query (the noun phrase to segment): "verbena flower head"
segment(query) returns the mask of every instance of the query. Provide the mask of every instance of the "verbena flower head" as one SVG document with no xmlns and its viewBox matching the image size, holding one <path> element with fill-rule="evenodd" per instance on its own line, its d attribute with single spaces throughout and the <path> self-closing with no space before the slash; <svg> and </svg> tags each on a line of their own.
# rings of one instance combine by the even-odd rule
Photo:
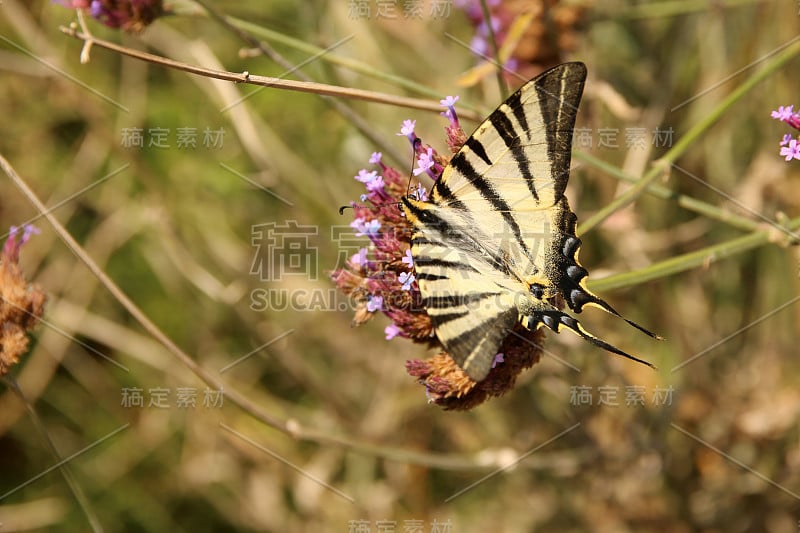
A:
<svg viewBox="0 0 800 533">
<path fill-rule="evenodd" d="M 11 368 L 28 349 L 29 341 L 27 334 L 37 323 L 43 313 L 46 298 L 44 292 L 37 286 L 29 285 L 18 263 L 20 250 L 32 235 L 39 233 L 39 229 L 27 224 L 24 228 L 11 227 L 6 241 L 0 253 L 0 376 L 7 374 Z"/>
<path fill-rule="evenodd" d="M 54 0 L 54 2 L 68 8 L 85 10 L 92 17 L 109 27 L 136 33 L 140 32 L 157 18 L 166 13 L 162 0 Z"/>
<path fill-rule="evenodd" d="M 790 134 L 784 134 L 780 143 L 780 155 L 784 157 L 787 162 L 793 159 L 800 159 L 800 135 L 796 139 Z M 796 130 L 800 130 L 800 113 L 794 112 L 792 104 L 788 106 L 780 106 L 778 109 L 771 112 L 771 117 L 781 121 L 785 123 Z"/>
<path fill-rule="evenodd" d="M 469 409 L 494 396 L 499 396 L 512 388 L 519 373 L 539 361 L 544 334 L 540 329 L 533 333 L 519 325 L 504 341 L 487 378 L 478 383 L 472 381 L 447 353 L 436 337 L 432 323 L 425 309 L 414 269 L 414 260 L 410 249 L 412 228 L 400 207 L 400 201 L 408 189 L 408 176 L 385 164 L 380 153 L 375 151 L 368 161 L 379 169 L 371 171 L 363 168 L 354 178 L 367 188 L 359 203 L 351 203 L 355 218 L 350 224 L 358 236 L 368 237 L 369 245 L 350 257 L 345 267 L 332 272 L 331 277 L 339 289 L 355 300 L 356 308 L 352 324 L 361 325 L 380 312 L 392 321 L 383 331 L 387 340 L 402 337 L 440 349 L 438 354 L 426 360 L 415 359 L 406 362 L 407 372 L 423 384 L 428 400 L 447 409 Z M 449 159 L 440 155 L 416 135 L 416 121 L 405 120 L 399 134 L 407 138 L 418 160 L 413 175 L 427 174 L 435 181 L 439 178 Z M 467 139 L 458 121 L 455 106 L 458 97 L 448 97 L 440 102 L 448 109 L 443 114 L 450 123 L 445 127 L 448 146 L 453 153 L 457 152 Z M 428 201 L 427 189 L 421 183 L 409 193 L 421 201 Z"/>
<path fill-rule="evenodd" d="M 454 5 L 464 11 L 475 29 L 470 45 L 476 56 L 477 63 L 485 63 L 485 57 L 494 55 L 489 42 L 489 23 L 494 33 L 495 41 L 500 50 L 509 38 L 510 54 L 500 58 L 504 63 L 504 76 L 511 81 L 519 74 L 524 78 L 529 78 L 546 68 L 562 62 L 564 54 L 574 51 L 578 45 L 578 37 L 587 9 L 578 3 L 556 0 L 545 2 L 522 2 L 514 0 L 493 0 L 488 2 L 490 21 L 487 25 L 479 0 L 455 0 Z M 478 78 L 472 78 L 469 83 L 476 83 Z M 482 75 L 493 71 L 487 68 Z"/>
</svg>

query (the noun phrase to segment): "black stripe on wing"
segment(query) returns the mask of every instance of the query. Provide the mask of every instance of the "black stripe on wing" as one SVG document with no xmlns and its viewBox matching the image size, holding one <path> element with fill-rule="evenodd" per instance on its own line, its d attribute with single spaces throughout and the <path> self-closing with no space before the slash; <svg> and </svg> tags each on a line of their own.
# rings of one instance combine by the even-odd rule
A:
<svg viewBox="0 0 800 533">
<path fill-rule="evenodd" d="M 535 79 L 534 85 L 541 115 L 546 128 L 546 139 L 551 170 L 551 177 L 555 185 L 555 199 L 559 198 L 563 194 L 567 184 L 569 173 L 574 125 L 586 77 L 586 68 L 583 63 L 565 63 L 555 68 L 548 74 Z M 560 69 L 558 75 L 554 75 L 555 69 Z"/>
<path fill-rule="evenodd" d="M 519 135 L 503 108 L 506 107 L 502 105 L 490 115 L 489 121 L 503 140 L 506 145 L 511 151 L 520 173 L 525 180 L 533 197 L 538 201 L 539 199 L 530 169 L 530 162 L 524 147 L 519 140 Z"/>
<path fill-rule="evenodd" d="M 470 292 L 472 293 L 446 295 L 442 296 L 431 295 L 423 298 L 423 305 L 429 309 L 444 309 L 454 307 L 468 307 L 487 298 L 502 294 L 498 292 Z"/>
<path fill-rule="evenodd" d="M 417 281 L 433 281 L 446 280 L 450 278 L 448 276 L 428 273 L 422 272 L 417 272 L 416 277 Z"/>
<path fill-rule="evenodd" d="M 493 164 L 486 151 L 485 152 L 485 148 L 481 142 L 473 136 L 468 139 L 464 144 L 477 155 L 487 166 L 491 166 Z"/>
<path fill-rule="evenodd" d="M 490 252 L 480 243 L 487 239 L 476 225 L 468 228 L 457 228 L 434 213 L 432 209 L 418 207 L 404 198 L 404 206 L 416 221 L 415 228 L 417 232 L 427 236 L 413 241 L 415 245 L 419 243 L 423 245 L 427 242 L 431 242 L 433 246 L 461 252 L 470 258 L 479 258 L 483 260 L 494 269 L 506 275 L 511 275 L 510 267 L 503 258 Z M 445 242 L 438 242 L 429 236 L 435 230 Z M 420 246 L 418 253 L 425 254 L 424 245 Z"/>
<path fill-rule="evenodd" d="M 505 103 L 511 108 L 517 121 L 520 125 L 522 130 L 526 133 L 527 138 L 530 142 L 532 135 L 527 120 L 524 107 L 522 104 L 521 99 L 522 91 L 518 90 L 507 99 Z"/>
<path fill-rule="evenodd" d="M 440 340 L 457 364 L 475 381 L 480 382 L 488 375 L 495 357 L 503 341 L 518 319 L 518 312 L 516 308 L 512 308 L 495 313 L 473 313 L 475 320 L 473 327 L 460 331 L 454 335 L 448 335 L 444 333 L 448 328 L 442 328 L 436 323 L 437 316 L 431 318 Z"/>
<path fill-rule="evenodd" d="M 455 155 L 450 162 L 450 166 L 470 182 L 481 195 L 485 199 L 491 204 L 493 209 L 501 215 L 506 223 L 511 229 L 515 237 L 517 242 L 530 258 L 530 251 L 522 236 L 521 228 L 512 214 L 512 208 L 501 195 L 499 191 L 488 181 L 478 173 L 468 160 L 463 151 Z"/>
<path fill-rule="evenodd" d="M 466 271 L 470 271 L 475 273 L 479 273 L 478 270 L 468 263 L 460 261 L 451 261 L 424 255 L 422 255 L 415 258 L 414 261 L 415 266 L 420 267 L 436 267 L 444 269 L 448 269 Z M 424 279 L 419 277 L 424 274 L 419 273 L 416 279 Z"/>
<path fill-rule="evenodd" d="M 454 208 L 467 212 L 467 207 L 462 201 L 458 199 L 448 185 L 443 180 L 439 180 L 433 187 L 437 191 L 434 203 Z"/>
<path fill-rule="evenodd" d="M 470 311 L 461 311 L 463 312 L 444 313 L 435 315 L 435 319 L 432 315 L 431 318 L 432 322 L 437 328 L 449 322 L 463 318 L 469 315 Z"/>
</svg>

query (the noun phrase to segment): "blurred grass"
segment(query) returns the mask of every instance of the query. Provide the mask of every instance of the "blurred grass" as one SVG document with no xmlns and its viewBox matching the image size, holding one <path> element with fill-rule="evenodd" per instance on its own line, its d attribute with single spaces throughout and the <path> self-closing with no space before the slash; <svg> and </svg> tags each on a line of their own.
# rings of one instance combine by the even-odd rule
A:
<svg viewBox="0 0 800 533">
<path fill-rule="evenodd" d="M 349 311 L 251 310 L 252 290 L 332 291 L 324 273 L 341 258 L 330 227 L 348 224 L 336 209 L 362 193 L 353 176 L 376 148 L 316 96 L 265 89 L 225 114 L 219 110 L 239 96 L 257 91 L 147 65 L 95 48 L 88 65 L 79 65 L 80 43 L 58 32 L 75 14 L 45 1 L 4 1 L 1 11 L 0 151 L 48 206 L 129 165 L 53 213 L 152 321 L 203 367 L 276 418 L 294 420 L 306 430 L 349 439 L 357 448 L 332 445 L 324 438 L 299 440 L 264 426 L 228 401 L 220 409 L 201 406 L 203 383 L 144 332 L 41 220 L 42 233 L 22 249 L 25 271 L 51 295 L 46 320 L 84 344 L 43 325 L 15 376 L 63 458 L 129 423 L 129 428 L 68 463 L 71 471 L 107 531 L 240 531 L 347 530 L 350 520 L 395 520 L 398 532 L 407 520 L 452 522 L 452 531 L 796 531 L 800 513 L 800 364 L 796 342 L 800 317 L 797 303 L 749 327 L 799 294 L 797 248 L 767 244 L 605 295 L 622 313 L 668 338 L 655 344 L 620 322 L 589 311 L 582 318 L 587 328 L 657 364 L 658 372 L 611 357 L 568 336 L 548 335 L 546 350 L 580 369 L 577 373 L 550 356 L 523 376 L 514 392 L 468 413 L 448 413 L 426 404 L 424 393 L 404 371 L 403 362 L 424 352 L 400 339 L 383 340 L 384 318 L 352 331 Z M 677 143 L 758 70 L 763 57 L 798 36 L 797 6 L 794 2 L 617 3 L 590 10 L 580 48 L 571 58 L 586 62 L 591 73 L 578 124 L 587 128 L 671 127 Z M 756 223 L 800 214 L 800 166 L 780 160 L 777 143 L 787 128 L 768 117 L 770 110 L 799 101 L 796 57 L 738 100 L 681 154 L 669 175 L 654 181 L 670 191 Z M 468 43 L 473 32 L 457 10 L 446 20 L 397 21 L 348 18 L 347 3 L 224 3 L 225 13 L 322 48 L 352 34 L 336 54 L 428 88 L 432 94 L 461 94 L 466 103 L 489 110 L 499 102 L 494 78 L 472 92 L 455 88 L 454 79 L 474 61 L 445 31 Z M 749 229 L 685 209 L 676 202 L 644 195 L 585 235 L 582 257 L 594 280 L 639 269 L 749 235 Z M 277 76 L 285 70 L 263 58 L 240 58 L 241 42 L 214 22 L 197 16 L 161 19 L 139 39 L 89 24 L 97 36 L 194 64 Z M 63 478 L 55 470 L 0 501 L 2 530 L 87 531 L 87 519 Z M 255 255 L 251 227 L 289 221 L 320 228 L 309 242 L 318 249 L 318 280 L 296 277 L 264 282 L 249 272 Z M 5 494 L 56 463 L 24 407 L 11 391 L 0 392 L 0 494 Z M 582 222 L 630 187 L 599 165 L 583 164 L 573 172 L 567 195 Z M 403 118 L 417 118 L 417 131 L 427 142 L 444 149 L 441 116 L 348 101 L 381 136 L 405 150 L 404 140 L 393 136 Z M 404 95 L 400 86 L 316 61 L 303 70 L 316 81 Z M 668 150 L 628 150 L 594 147 L 587 155 L 637 178 Z M 5 176 L 0 185 L 0 228 L 38 215 Z M 122 128 L 170 128 L 170 149 L 121 147 Z M 174 133 L 180 127 L 226 131 L 222 148 L 178 149 Z M 170 389 L 170 409 L 122 407 L 122 389 Z M 11 46 L 10 40 L 129 109 L 124 112 Z M 575 429 L 449 502 L 450 496 L 578 423 Z M 179 386 L 198 390 L 197 408 L 177 408 L 174 397 Z M 645 406 L 625 406 L 626 386 L 645 387 Z M 592 387 L 593 405 L 571 405 L 575 386 Z M 603 386 L 618 390 L 618 406 L 596 405 Z M 291 207 L 220 166 L 220 162 L 291 202 Z M 672 405 L 654 405 L 655 387 L 674 389 Z M 291 61 L 299 63 L 309 54 L 272 42 Z M 292 465 L 341 491 L 348 499 L 300 474 Z M 694 175 L 730 196 L 721 196 L 688 176 Z M 256 349 L 255 354 L 223 373 L 219 370 Z M 706 349 L 707 353 L 681 369 L 671 370 Z M 115 367 L 86 345 L 126 367 Z M 259 349 L 291 328 L 294 333 Z"/>
</svg>

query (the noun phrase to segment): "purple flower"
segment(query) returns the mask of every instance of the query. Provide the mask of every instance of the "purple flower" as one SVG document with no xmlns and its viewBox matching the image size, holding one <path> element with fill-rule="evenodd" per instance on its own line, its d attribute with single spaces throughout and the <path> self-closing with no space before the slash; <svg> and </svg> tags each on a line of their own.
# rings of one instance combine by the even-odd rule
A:
<svg viewBox="0 0 800 533">
<path fill-rule="evenodd" d="M 771 112 L 771 117 L 783 121 L 787 121 L 792 117 L 793 113 L 793 105 L 785 106 L 781 106 L 776 110 Z"/>
<path fill-rule="evenodd" d="M 499 353 L 495 355 L 491 368 L 495 368 L 497 364 L 504 363 L 504 355 L 503 353 Z"/>
<path fill-rule="evenodd" d="M 405 254 L 403 258 L 401 259 L 402 263 L 406 264 L 409 268 L 413 268 L 413 258 L 412 253 L 410 249 L 407 249 Z"/>
<path fill-rule="evenodd" d="M 460 96 L 448 96 L 444 99 L 440 100 L 440 105 L 447 107 L 446 111 L 441 114 L 449 119 L 452 127 L 460 127 L 458 117 L 454 107 Z"/>
<path fill-rule="evenodd" d="M 27 224 L 22 228 L 15 226 L 10 226 L 8 237 L 3 247 L 2 256 L 4 261 L 16 262 L 19 256 L 19 252 L 22 246 L 29 240 L 32 235 L 40 233 L 40 230 L 33 225 Z M 16 239 L 21 228 L 24 232 L 19 239 Z"/>
<path fill-rule="evenodd" d="M 416 120 L 407 119 L 403 121 L 402 126 L 400 131 L 397 135 L 402 135 L 406 136 L 413 147 L 418 138 L 414 130 L 416 124 Z"/>
<path fill-rule="evenodd" d="M 92 0 L 90 7 L 90 13 L 92 17 L 98 19 L 104 14 L 104 9 L 101 0 Z"/>
<path fill-rule="evenodd" d="M 489 48 L 488 43 L 485 37 L 481 35 L 476 33 L 473 37 L 470 46 L 471 51 L 477 55 L 482 56 L 486 55 Z"/>
<path fill-rule="evenodd" d="M 402 289 L 407 291 L 411 290 L 411 285 L 415 280 L 414 274 L 404 272 L 399 274 L 398 280 L 402 285 Z"/>
<path fill-rule="evenodd" d="M 789 145 L 781 148 L 780 153 L 781 156 L 785 156 L 785 161 L 789 161 L 792 159 L 796 159 L 800 160 L 800 146 L 797 139 L 792 139 L 789 143 Z"/>
<path fill-rule="evenodd" d="M 111 28 L 119 28 L 131 32 L 140 32 L 157 18 L 164 15 L 168 11 L 164 8 L 162 0 L 55 0 L 56 3 L 68 8 L 75 9 L 88 10 L 90 16 Z"/>
<path fill-rule="evenodd" d="M 370 295 L 368 299 L 366 307 L 368 312 L 373 313 L 382 310 L 383 306 L 383 297 L 381 296 Z"/>
<path fill-rule="evenodd" d="M 416 124 L 416 120 L 407 119 L 403 121 L 401 129 L 399 135 L 403 135 L 408 136 L 414 134 L 415 124 Z"/>
<path fill-rule="evenodd" d="M 418 187 L 417 191 L 413 191 L 417 199 L 421 201 L 427 201 L 428 199 L 428 194 L 426 188 L 421 184 L 419 184 Z"/>
<path fill-rule="evenodd" d="M 384 331 L 386 340 L 390 340 L 395 337 L 401 333 L 401 329 L 393 323 L 385 327 Z"/>
<path fill-rule="evenodd" d="M 793 112 L 793 105 L 788 106 L 781 106 L 776 110 L 771 112 L 771 117 L 780 120 L 785 123 L 794 128 L 800 130 L 800 113 Z M 800 148 L 798 145 L 799 136 L 797 140 L 789 134 L 785 134 L 780 143 L 780 155 L 785 157 L 786 162 L 795 159 L 800 159 L 798 152 L 800 152 Z"/>
<path fill-rule="evenodd" d="M 381 190 L 384 186 L 384 182 L 383 177 L 374 173 L 375 174 L 371 180 L 366 183 L 366 187 L 368 191 L 372 192 Z"/>
<path fill-rule="evenodd" d="M 367 252 L 367 248 L 361 248 L 358 253 L 351 256 L 350 261 L 355 266 L 363 268 L 368 266 Z"/>
<path fill-rule="evenodd" d="M 430 175 L 435 178 L 435 176 L 431 170 L 435 166 L 435 161 L 433 157 L 433 152 L 432 148 L 428 148 L 425 152 L 420 155 L 418 159 L 418 167 L 413 170 L 414 176 L 417 176 L 424 172 L 426 172 Z"/>
<path fill-rule="evenodd" d="M 460 97 L 458 96 L 452 96 L 448 95 L 445 99 L 440 100 L 441 105 L 449 108 L 453 107 Z"/>
<path fill-rule="evenodd" d="M 366 222 L 363 218 L 359 217 L 349 224 L 350 226 L 356 230 L 356 236 L 376 236 L 381 228 L 381 222 L 375 219 Z"/>
<path fill-rule="evenodd" d="M 369 160 L 369 163 L 374 164 L 380 164 L 381 162 L 382 157 L 382 153 L 380 152 L 373 152 Z"/>
<path fill-rule="evenodd" d="M 365 169 L 361 169 L 358 174 L 353 178 L 363 183 L 368 183 L 374 179 L 377 175 L 377 171 L 368 171 Z"/>
</svg>

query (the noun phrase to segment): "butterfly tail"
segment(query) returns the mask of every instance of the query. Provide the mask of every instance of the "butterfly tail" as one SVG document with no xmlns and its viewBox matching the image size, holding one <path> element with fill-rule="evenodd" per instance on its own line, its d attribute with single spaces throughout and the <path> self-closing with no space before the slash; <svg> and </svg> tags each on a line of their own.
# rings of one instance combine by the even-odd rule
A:
<svg viewBox="0 0 800 533">
<path fill-rule="evenodd" d="M 638 330 L 655 339 L 664 341 L 663 337 L 652 332 L 635 322 L 624 317 L 609 304 L 600 298 L 586 290 L 584 287 L 580 286 L 578 290 L 573 290 L 570 295 L 568 303 L 575 312 L 580 312 L 585 305 L 597 307 L 623 320 Z"/>
<path fill-rule="evenodd" d="M 537 311 L 532 315 L 524 317 L 522 322 L 525 327 L 529 329 L 535 329 L 543 325 L 558 333 L 565 328 L 581 337 L 592 344 L 607 351 L 624 357 L 655 369 L 658 368 L 649 362 L 636 357 L 606 342 L 587 331 L 578 320 L 566 313 L 556 310 L 545 310 L 543 311 Z M 609 305 L 609 312 L 619 316 Z M 650 333 L 645 330 L 643 332 Z"/>
</svg>

